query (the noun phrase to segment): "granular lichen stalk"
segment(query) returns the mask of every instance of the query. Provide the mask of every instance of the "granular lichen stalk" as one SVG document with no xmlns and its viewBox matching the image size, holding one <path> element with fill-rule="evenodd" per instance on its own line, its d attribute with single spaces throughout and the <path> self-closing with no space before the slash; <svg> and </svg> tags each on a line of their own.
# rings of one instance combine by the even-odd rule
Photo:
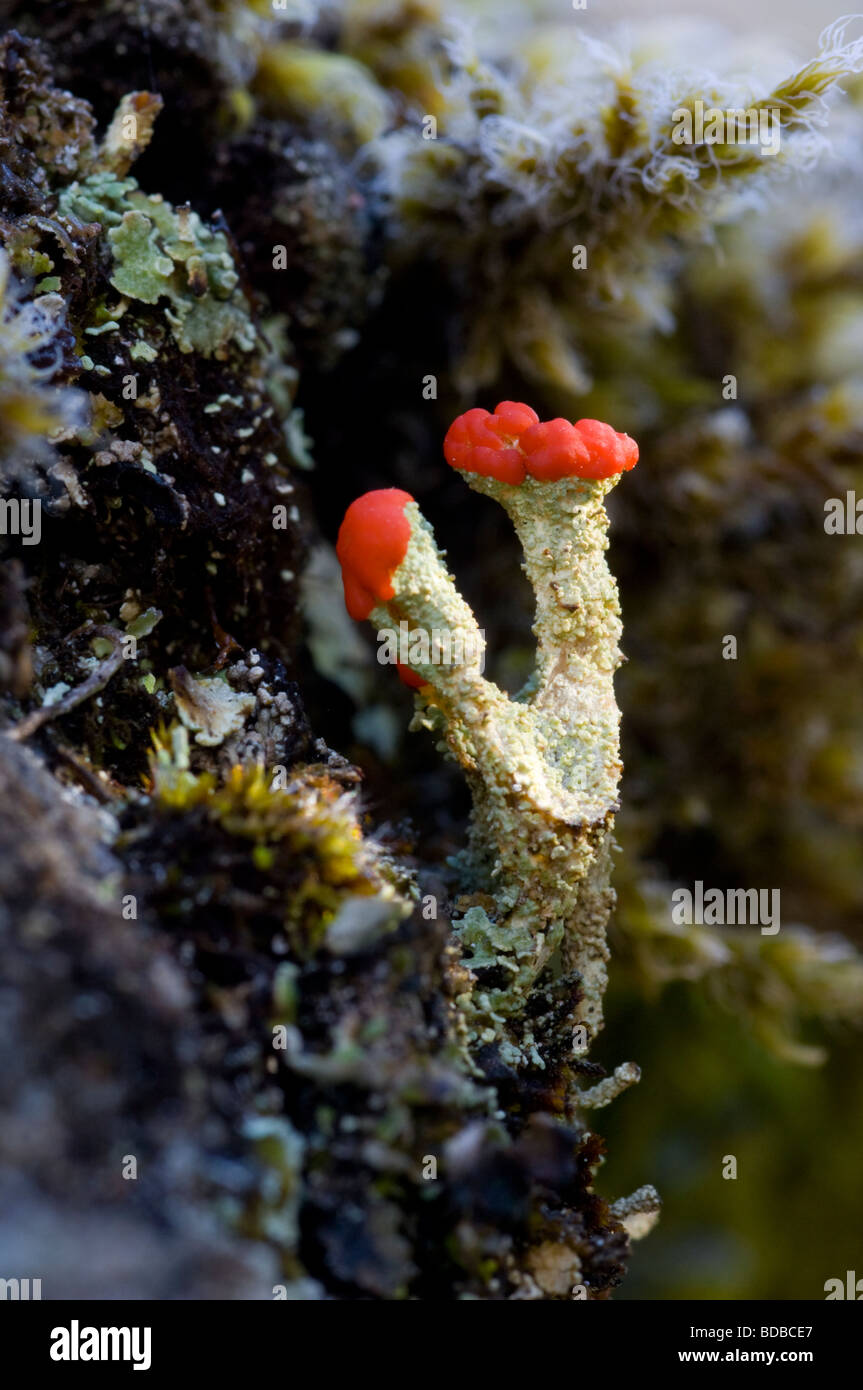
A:
<svg viewBox="0 0 863 1390">
<path fill-rule="evenodd" d="M 609 882 L 619 773 L 619 714 L 613 689 L 621 629 L 617 587 L 605 561 L 608 522 L 603 501 L 622 471 L 635 466 L 638 448 L 631 439 L 596 421 L 541 421 L 529 407 L 504 401 L 493 414 L 475 409 L 455 421 L 446 438 L 445 456 L 476 490 L 493 497 L 509 512 L 523 546 L 526 572 L 536 593 L 537 662 L 534 676 L 514 700 L 483 674 L 484 641 L 473 614 L 448 574 L 430 528 L 410 495 L 394 489 L 365 495 L 349 509 L 338 540 L 349 611 L 383 629 L 408 621 L 410 632 L 428 634 L 427 660 L 409 659 L 410 675 L 418 687 L 416 724 L 438 731 L 466 774 L 474 798 L 469 843 L 459 862 L 462 890 L 474 899 L 456 926 L 477 984 L 460 1002 L 469 1016 L 473 1039 L 517 1051 L 508 1026 L 521 1014 L 532 987 L 548 965 L 578 978 L 574 1020 L 591 1040 L 601 1027 L 607 956 L 605 930 L 614 895 Z M 441 633 L 447 634 L 456 660 L 441 660 Z M 635 1069 L 620 1069 L 618 1090 L 638 1077 Z M 480 978 L 490 966 L 495 985 L 484 989 Z"/>
</svg>

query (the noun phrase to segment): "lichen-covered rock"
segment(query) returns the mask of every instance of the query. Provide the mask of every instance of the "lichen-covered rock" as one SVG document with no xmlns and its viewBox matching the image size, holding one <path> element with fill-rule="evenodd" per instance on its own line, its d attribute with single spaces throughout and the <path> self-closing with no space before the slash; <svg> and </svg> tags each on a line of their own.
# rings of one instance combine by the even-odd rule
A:
<svg viewBox="0 0 863 1390">
<path fill-rule="evenodd" d="M 10 537 L 26 562 L 38 690 L 79 682 L 79 657 L 64 642 L 83 622 L 111 623 L 143 646 L 126 665 L 116 688 L 128 696 L 122 716 L 84 708 L 69 733 L 101 762 L 129 776 L 143 771 L 148 727 L 157 721 L 170 667 L 209 668 L 236 641 L 252 638 L 286 654 L 290 641 L 294 586 L 301 562 L 298 491 L 291 479 L 291 406 L 283 391 L 281 412 L 267 395 L 273 349 L 261 332 L 225 235 L 192 212 L 140 191 L 135 180 L 115 172 L 115 142 L 107 141 L 51 183 L 34 147 L 26 156 L 43 177 L 28 179 L 28 201 L 3 229 L 11 261 L 31 270 L 38 258 L 50 293 L 28 299 L 8 281 L 7 345 L 10 367 L 0 374 L 0 389 L 13 403 L 26 391 L 31 413 L 15 405 L 16 435 L 7 445 L 7 473 L 24 470 L 27 490 L 42 505 L 43 543 L 31 549 Z M 50 86 L 43 60 L 32 46 L 13 38 L 3 48 L 21 91 L 32 54 L 29 84 L 45 83 L 46 113 L 66 106 Z M 140 631 L 135 626 L 142 614 L 154 615 Z M 48 438 L 55 442 L 54 455 L 44 458 Z M 74 393 L 56 383 L 74 380 Z"/>
<path fill-rule="evenodd" d="M 52 777 L 39 758 L 5 738 L 0 741 L 0 935 L 4 962 L 0 1029 L 5 1062 L 0 1080 L 0 1240 L 9 1268 L 41 1273 L 43 1298 L 268 1298 L 279 1272 L 269 1251 L 230 1232 L 216 1214 L 229 1171 L 253 1189 L 256 1175 L 251 1158 L 238 1164 L 237 1103 L 226 1089 L 219 1096 L 210 1086 L 228 1045 L 208 1037 L 191 1007 L 190 987 L 165 938 L 138 916 L 120 863 L 110 848 L 113 818 Z"/>
<path fill-rule="evenodd" d="M 190 770 L 182 730 L 156 749 L 150 798 L 128 808 L 119 847 L 146 907 L 170 931 L 180 958 L 201 987 L 204 1025 L 214 1038 L 232 1038 L 230 1085 L 249 1107 L 244 1132 L 271 1169 L 271 1182 L 232 1206 L 238 1228 L 276 1245 L 288 1286 L 311 1275 L 327 1295 L 344 1298 L 466 1297 L 568 1298 L 575 1283 L 593 1297 L 605 1295 L 622 1276 L 627 1233 L 590 1189 L 602 1145 L 567 1116 L 566 1092 L 555 1081 L 554 1063 L 517 1073 L 487 1047 L 478 1065 L 467 1060 L 457 1000 L 466 979 L 443 920 L 422 915 L 403 869 L 360 833 L 348 768 L 305 765 L 273 779 L 273 769 L 233 766 L 223 779 Z M 566 1011 L 552 989 L 535 1000 L 536 1028 L 566 1027 Z M 157 867 L 169 860 L 172 872 L 160 881 Z M 548 1103 L 568 1124 L 549 1118 Z"/>
<path fill-rule="evenodd" d="M 143 6 L 136 0 L 103 0 L 96 6 L 83 0 L 0 0 L 0 29 L 15 28 L 28 37 L 41 40 L 50 54 L 59 89 L 69 89 L 89 104 L 99 122 L 106 124 L 128 93 L 156 87 L 164 103 L 164 114 L 144 168 L 159 170 L 159 187 L 165 196 L 183 198 L 205 164 L 209 143 L 231 104 L 231 93 L 241 91 L 254 69 L 259 19 L 239 0 L 223 5 L 212 5 L 206 0 L 150 0 Z"/>
</svg>

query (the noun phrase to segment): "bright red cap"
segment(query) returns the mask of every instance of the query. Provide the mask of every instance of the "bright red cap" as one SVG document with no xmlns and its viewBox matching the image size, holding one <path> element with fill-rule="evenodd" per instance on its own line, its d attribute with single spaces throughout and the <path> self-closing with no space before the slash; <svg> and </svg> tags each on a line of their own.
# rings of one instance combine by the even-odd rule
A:
<svg viewBox="0 0 863 1390">
<path fill-rule="evenodd" d="M 394 597 L 392 577 L 405 557 L 411 534 L 411 525 L 404 508 L 415 499 L 402 489 L 391 488 L 368 492 L 353 502 L 347 510 L 338 535 L 336 550 L 342 569 L 346 608 L 351 617 L 358 620 L 367 618 L 377 603 Z"/>
<path fill-rule="evenodd" d="M 550 421 L 536 424 L 527 431 L 520 441 L 528 474 L 534 478 L 543 481 L 555 481 L 565 477 L 578 476 L 587 476 L 585 471 L 590 462 L 589 450 L 581 435 L 570 422 L 562 418 L 557 418 Z"/>
<path fill-rule="evenodd" d="M 633 467 L 638 459 L 638 446 L 630 437 L 599 421 L 583 419 L 574 425 L 562 418 L 541 423 L 531 407 L 506 400 L 497 406 L 493 415 L 481 408 L 474 408 L 456 418 L 446 436 L 443 455 L 453 468 L 518 486 L 529 476 L 542 481 L 552 481 L 573 476 L 592 480 L 608 478 Z"/>
<path fill-rule="evenodd" d="M 579 471 L 581 477 L 603 479 L 632 469 L 638 461 L 639 451 L 637 443 L 626 434 L 617 432 L 609 425 L 594 419 L 584 419 L 576 422 L 575 428 L 584 441 L 589 453 L 589 467 Z"/>
<path fill-rule="evenodd" d="M 525 478 L 525 465 L 516 445 L 521 435 L 539 420 L 532 408 L 523 404 L 506 401 L 497 406 L 493 415 L 481 408 L 474 408 L 459 416 L 450 427 L 444 442 L 444 454 L 447 462 L 456 469 L 494 478 L 501 482 L 517 485 Z"/>
<path fill-rule="evenodd" d="M 428 683 L 417 673 L 410 667 L 397 662 L 396 666 L 399 677 L 404 684 L 409 687 L 415 689 L 421 688 Z"/>
</svg>

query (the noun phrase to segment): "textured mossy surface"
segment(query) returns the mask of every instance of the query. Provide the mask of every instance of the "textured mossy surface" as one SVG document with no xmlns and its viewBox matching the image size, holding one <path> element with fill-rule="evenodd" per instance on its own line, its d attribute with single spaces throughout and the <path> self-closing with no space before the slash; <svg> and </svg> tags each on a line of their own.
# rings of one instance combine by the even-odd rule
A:
<svg viewBox="0 0 863 1390">
<path fill-rule="evenodd" d="M 371 246 L 362 247 L 346 294 L 339 224 L 324 225 L 320 205 L 341 147 L 287 125 L 258 126 L 251 147 L 284 164 L 289 212 L 276 210 L 273 233 L 250 220 L 244 237 L 286 237 L 295 269 L 271 301 L 236 247 L 228 210 L 207 216 L 139 185 L 112 136 L 124 110 L 151 110 L 146 97 L 133 98 L 102 137 L 88 106 L 57 88 L 45 50 L 13 33 L 0 54 L 8 114 L 21 123 L 4 237 L 8 324 L 3 471 L 9 494 L 42 505 L 41 543 L 7 537 L 3 571 L 4 774 L 11 783 L 3 820 L 10 853 L 6 928 L 21 1000 L 31 1000 L 51 959 L 60 969 L 53 1009 L 104 1010 L 75 963 L 88 944 L 70 907 L 70 817 L 81 818 L 110 868 L 97 888 L 105 933 L 104 1029 L 81 1042 L 96 1058 L 126 1017 L 124 1086 L 103 1138 L 81 1148 L 79 1134 L 94 1106 L 81 1079 L 82 1103 L 53 1117 L 80 1172 L 66 1205 L 54 1198 L 48 1216 L 71 1246 L 88 1222 L 104 1224 L 90 1290 L 108 1292 L 110 1224 L 127 1220 L 118 1158 L 140 1161 L 139 1205 L 156 1209 L 169 1234 L 139 1278 L 123 1263 L 126 1293 L 273 1298 L 568 1298 L 573 1285 L 602 1298 L 621 1280 L 628 1244 L 625 1229 L 591 1187 L 604 1150 L 574 1111 L 572 1075 L 599 1069 L 568 1057 L 566 1024 L 579 981 L 544 979 L 523 1027 L 542 1047 L 514 1070 L 493 1046 L 471 1051 L 457 1001 L 470 980 L 448 925 L 446 885 L 420 898 L 416 863 L 404 828 L 374 837 L 356 790 L 361 774 L 315 735 L 303 710 L 296 582 L 304 563 L 307 495 L 296 470 L 311 462 L 294 400 L 299 375 L 288 333 L 295 321 L 309 362 L 329 362 L 353 342 L 386 270 Z M 147 1049 L 161 1004 L 135 981 L 131 1013 L 112 972 L 128 969 L 114 941 L 153 950 L 177 997 L 162 1047 L 176 1074 L 164 1091 Z M 40 951 L 16 894 L 35 838 L 58 871 L 60 902 L 48 904 L 52 957 Z M 185 1241 L 199 1208 L 226 1251 L 223 1276 L 183 1278 Z M 149 1163 L 162 1113 L 171 1114 L 190 1180 L 164 1196 L 171 1159 Z M 213 163 L 214 189 L 245 199 L 228 131 Z M 4 1163 L 33 1154 L 33 1203 L 40 1201 L 39 1133 L 28 1143 L 17 1120 L 8 1133 Z M 52 115 L 77 136 L 58 167 L 42 152 Z M 27 1112 L 27 1050 L 9 1088 L 13 1113 Z M 27 1233 L 10 1209 L 6 1224 L 15 1248 L 27 1248 Z M 64 1265 L 53 1294 L 75 1292 L 74 1271 Z M 152 1096 L 157 1118 L 139 1117 L 139 1089 Z M 41 796 L 15 797 L 32 774 Z"/>
</svg>

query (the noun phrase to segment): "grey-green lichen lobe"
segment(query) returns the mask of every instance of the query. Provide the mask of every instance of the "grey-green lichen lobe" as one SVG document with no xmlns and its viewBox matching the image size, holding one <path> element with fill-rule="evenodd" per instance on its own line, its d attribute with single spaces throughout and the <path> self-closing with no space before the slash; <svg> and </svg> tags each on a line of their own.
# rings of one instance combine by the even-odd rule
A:
<svg viewBox="0 0 863 1390">
<path fill-rule="evenodd" d="M 109 170 L 100 170 L 63 191 L 60 200 L 61 210 L 86 222 L 98 222 L 105 230 L 114 260 L 109 281 L 125 298 L 153 306 L 166 299 L 164 314 L 180 351 L 222 358 L 231 342 L 247 353 L 255 348 L 255 335 L 247 302 L 239 286 L 239 279 L 225 235 L 207 226 L 189 207 L 175 208 L 158 194 L 146 195 L 132 177 L 120 178 Z"/>
</svg>

